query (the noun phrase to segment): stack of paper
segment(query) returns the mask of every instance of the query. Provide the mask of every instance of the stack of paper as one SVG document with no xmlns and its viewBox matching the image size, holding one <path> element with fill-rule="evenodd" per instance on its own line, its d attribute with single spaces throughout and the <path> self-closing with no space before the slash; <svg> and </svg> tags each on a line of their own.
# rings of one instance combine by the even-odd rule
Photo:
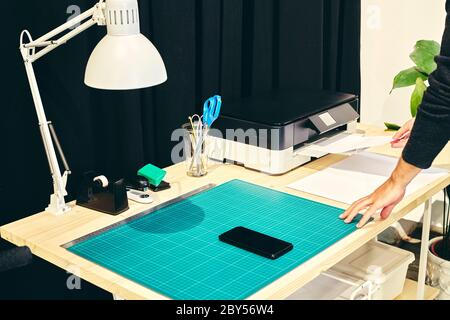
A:
<svg viewBox="0 0 450 320">
<path fill-rule="evenodd" d="M 326 140 L 321 142 L 316 143 L 307 147 L 302 150 L 302 153 L 314 154 L 316 153 L 321 154 L 333 154 L 348 153 L 367 149 L 387 144 L 392 141 L 392 137 L 388 136 L 367 136 L 360 134 L 356 134 L 342 133 Z"/>
<path fill-rule="evenodd" d="M 347 204 L 351 204 L 360 199 L 369 195 L 385 182 L 389 178 L 397 163 L 398 159 L 381 155 L 365 152 L 352 156 L 324 170 L 307 177 L 288 186 L 293 189 L 341 202 Z M 423 171 L 407 188 L 407 196 L 417 191 L 421 188 L 448 174 L 447 171 L 435 168 Z"/>
</svg>

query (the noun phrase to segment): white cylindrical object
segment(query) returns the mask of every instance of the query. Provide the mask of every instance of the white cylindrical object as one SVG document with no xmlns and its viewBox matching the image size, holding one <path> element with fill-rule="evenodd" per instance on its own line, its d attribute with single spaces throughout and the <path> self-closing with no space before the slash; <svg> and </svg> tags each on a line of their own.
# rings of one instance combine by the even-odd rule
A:
<svg viewBox="0 0 450 320">
<path fill-rule="evenodd" d="M 93 181 L 95 182 L 99 182 L 100 184 L 103 188 L 107 188 L 109 185 L 109 181 L 106 177 L 102 175 L 102 176 L 95 177 Z"/>
<path fill-rule="evenodd" d="M 105 14 L 107 27 L 109 35 L 119 36 L 132 35 L 136 35 L 140 33 L 139 11 L 138 6 L 137 0 L 107 0 Z"/>
<path fill-rule="evenodd" d="M 427 260 L 429 247 L 429 243 L 431 224 L 431 217 L 432 199 L 428 199 L 425 203 L 425 213 L 423 219 L 422 236 L 419 266 L 418 286 L 417 291 L 417 300 L 424 300 L 425 296 L 425 287 L 427 267 Z"/>
</svg>

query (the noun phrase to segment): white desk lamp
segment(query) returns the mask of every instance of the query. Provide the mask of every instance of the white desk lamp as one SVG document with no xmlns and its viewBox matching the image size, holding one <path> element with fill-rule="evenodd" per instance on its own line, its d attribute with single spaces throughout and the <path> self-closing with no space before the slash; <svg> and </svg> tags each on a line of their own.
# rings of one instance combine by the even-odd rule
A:
<svg viewBox="0 0 450 320">
<path fill-rule="evenodd" d="M 33 63 L 48 53 L 94 25 L 107 26 L 107 34 L 98 44 L 91 55 L 87 65 L 85 76 L 85 84 L 93 88 L 109 90 L 124 90 L 144 88 L 159 85 L 167 80 L 167 72 L 163 61 L 158 51 L 150 41 L 140 33 L 139 12 L 137 0 L 100 0 L 94 7 L 36 40 L 32 40 L 30 33 L 26 30 L 22 32 L 20 39 L 20 50 L 23 57 L 39 122 L 41 133 L 53 180 L 54 192 L 51 196 L 50 204 L 46 210 L 54 215 L 62 215 L 71 209 L 65 202 L 67 179 L 71 173 L 52 124 L 46 118 L 33 67 Z M 66 170 L 61 174 L 54 145 L 55 143 Z M 63 32 L 76 26 L 78 26 L 56 40 L 51 40 Z M 24 43 L 25 34 L 29 38 L 29 43 Z"/>
</svg>

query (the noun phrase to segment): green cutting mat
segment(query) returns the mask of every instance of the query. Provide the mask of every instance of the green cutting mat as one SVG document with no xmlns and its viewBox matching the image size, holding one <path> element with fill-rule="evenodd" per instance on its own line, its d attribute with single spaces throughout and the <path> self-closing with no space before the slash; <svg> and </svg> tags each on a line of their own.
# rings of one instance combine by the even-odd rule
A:
<svg viewBox="0 0 450 320">
<path fill-rule="evenodd" d="M 238 180 L 234 180 L 198 194 L 127 223 L 99 234 L 72 246 L 68 250 L 170 298 L 185 300 L 222 300 L 245 299 L 355 231 L 355 224 L 346 225 L 338 218 L 343 210 L 258 186 Z M 293 243 L 294 247 L 293 251 L 275 261 L 267 259 L 220 242 L 219 235 L 238 226 L 242 226 Z"/>
</svg>

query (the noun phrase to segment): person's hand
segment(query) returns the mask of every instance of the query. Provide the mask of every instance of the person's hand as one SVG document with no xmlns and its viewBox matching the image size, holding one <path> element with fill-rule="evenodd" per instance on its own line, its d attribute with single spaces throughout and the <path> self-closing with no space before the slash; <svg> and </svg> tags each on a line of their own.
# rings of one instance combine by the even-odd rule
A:
<svg viewBox="0 0 450 320">
<path fill-rule="evenodd" d="M 397 204 L 401 202 L 405 195 L 407 187 L 411 182 L 421 171 L 421 169 L 410 164 L 401 158 L 391 176 L 387 181 L 372 194 L 352 204 L 346 212 L 339 217 L 345 220 L 346 223 L 351 223 L 357 215 L 366 209 L 365 213 L 358 224 L 358 228 L 362 228 L 377 212 L 381 210 L 381 218 L 384 219 L 388 218 Z"/>
<path fill-rule="evenodd" d="M 392 148 L 404 148 L 408 142 L 409 139 L 415 122 L 415 118 L 410 120 L 405 124 L 404 124 L 402 128 L 394 135 L 393 140 L 391 143 Z"/>
<path fill-rule="evenodd" d="M 345 213 L 340 216 L 341 219 L 345 219 L 345 223 L 350 224 L 360 212 L 367 209 L 363 217 L 356 227 L 361 228 L 381 209 L 381 218 L 384 219 L 388 218 L 397 204 L 404 198 L 406 190 L 406 185 L 396 182 L 392 177 L 372 194 L 354 203 Z"/>
</svg>

